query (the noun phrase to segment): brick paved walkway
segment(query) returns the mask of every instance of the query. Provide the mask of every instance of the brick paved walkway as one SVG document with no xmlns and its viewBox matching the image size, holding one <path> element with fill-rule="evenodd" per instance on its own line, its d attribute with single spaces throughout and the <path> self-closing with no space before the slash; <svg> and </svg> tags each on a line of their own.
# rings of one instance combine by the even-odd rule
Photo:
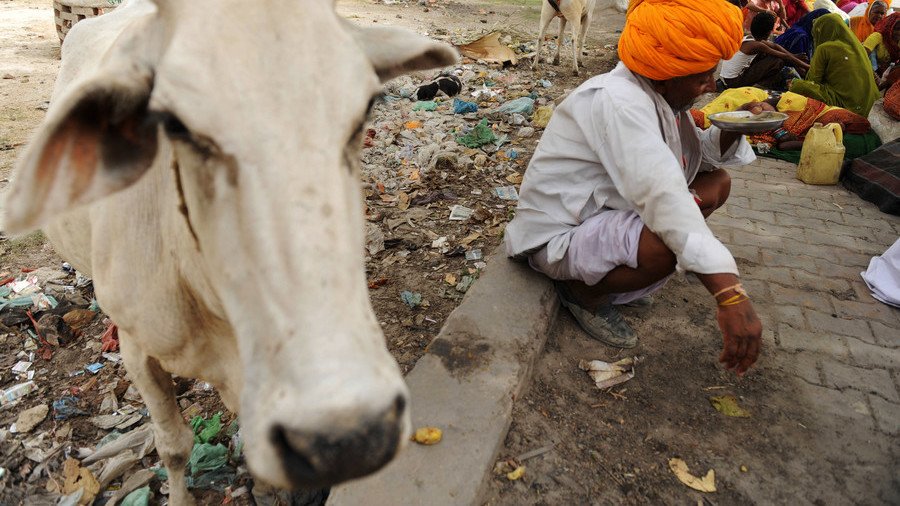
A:
<svg viewBox="0 0 900 506">
<path fill-rule="evenodd" d="M 811 187 L 794 178 L 795 165 L 762 158 L 750 166 L 730 171 L 733 179 L 732 195 L 724 209 L 710 217 L 710 226 L 737 257 L 745 285 L 750 292 L 766 328 L 765 339 L 781 353 L 793 354 L 795 369 L 790 371 L 808 384 L 807 400 L 830 411 L 850 406 L 856 421 L 884 435 L 884 448 L 896 454 L 898 445 L 893 438 L 900 430 L 900 311 L 874 300 L 860 276 L 873 256 L 883 253 L 900 235 L 900 220 L 877 209 L 840 186 Z"/>
</svg>

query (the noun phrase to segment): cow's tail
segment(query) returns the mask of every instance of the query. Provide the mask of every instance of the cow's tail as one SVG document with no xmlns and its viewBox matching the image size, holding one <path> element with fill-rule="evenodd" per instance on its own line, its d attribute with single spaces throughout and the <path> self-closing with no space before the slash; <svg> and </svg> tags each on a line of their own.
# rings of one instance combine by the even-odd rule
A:
<svg viewBox="0 0 900 506">
<path fill-rule="evenodd" d="M 557 0 L 547 0 L 548 2 L 555 11 L 559 14 L 561 14 L 559 4 Z"/>
</svg>

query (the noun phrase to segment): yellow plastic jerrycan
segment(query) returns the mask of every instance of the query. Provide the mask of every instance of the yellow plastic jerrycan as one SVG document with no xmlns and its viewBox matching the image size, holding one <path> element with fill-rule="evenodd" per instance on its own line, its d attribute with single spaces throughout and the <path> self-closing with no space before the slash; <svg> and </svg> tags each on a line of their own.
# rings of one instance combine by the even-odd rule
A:
<svg viewBox="0 0 900 506">
<path fill-rule="evenodd" d="M 805 183 L 815 185 L 833 185 L 838 183 L 845 152 L 842 130 L 840 125 L 836 123 L 830 123 L 824 126 L 817 122 L 807 133 L 802 149 L 796 177 Z"/>
</svg>

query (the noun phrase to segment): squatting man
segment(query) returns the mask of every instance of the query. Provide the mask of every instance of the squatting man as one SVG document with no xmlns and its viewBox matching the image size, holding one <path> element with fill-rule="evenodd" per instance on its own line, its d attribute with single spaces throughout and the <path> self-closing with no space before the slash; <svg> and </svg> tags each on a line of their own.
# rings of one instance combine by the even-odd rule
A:
<svg viewBox="0 0 900 506">
<path fill-rule="evenodd" d="M 756 362 L 760 349 L 761 323 L 739 279 L 736 263 L 727 248 L 711 233 L 704 219 L 725 203 L 730 191 L 730 178 L 722 166 L 743 166 L 756 158 L 741 134 L 722 131 L 715 127 L 702 131 L 696 127 L 688 111 L 698 95 L 715 91 L 714 77 L 719 61 L 735 55 L 743 39 L 741 11 L 723 0 L 632 0 L 618 47 L 621 63 L 611 72 L 591 78 L 570 94 L 556 110 L 537 147 L 523 180 L 517 214 L 506 230 L 508 255 L 528 260 L 531 267 L 553 279 L 561 301 L 588 334 L 611 347 L 630 348 L 637 344 L 637 336 L 615 307 L 622 304 L 649 305 L 648 295 L 661 288 L 677 268 L 695 273 L 715 300 L 724 345 L 719 360 L 741 376 Z M 744 109 L 762 108 L 762 104 L 750 103 Z"/>
</svg>

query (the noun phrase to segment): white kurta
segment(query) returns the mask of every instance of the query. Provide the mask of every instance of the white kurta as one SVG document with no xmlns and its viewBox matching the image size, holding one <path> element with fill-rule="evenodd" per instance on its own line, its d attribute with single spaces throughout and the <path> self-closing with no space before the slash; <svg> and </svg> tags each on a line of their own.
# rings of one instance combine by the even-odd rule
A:
<svg viewBox="0 0 900 506">
<path fill-rule="evenodd" d="M 745 165 L 755 160 L 752 150 L 743 137 L 722 156 L 719 141 L 720 132 L 715 126 L 705 131 L 696 128 L 688 112 L 675 113 L 647 79 L 634 74 L 621 63 L 614 70 L 586 81 L 556 108 L 525 174 L 516 215 L 505 231 L 509 256 L 517 256 L 547 246 L 549 261 L 559 261 L 566 255 L 571 231 L 586 219 L 608 209 L 635 210 L 648 228 L 658 235 L 677 257 L 679 269 L 703 274 L 738 273 L 732 254 L 713 236 L 687 187 L 700 170 L 712 170 L 717 166 Z"/>
</svg>

